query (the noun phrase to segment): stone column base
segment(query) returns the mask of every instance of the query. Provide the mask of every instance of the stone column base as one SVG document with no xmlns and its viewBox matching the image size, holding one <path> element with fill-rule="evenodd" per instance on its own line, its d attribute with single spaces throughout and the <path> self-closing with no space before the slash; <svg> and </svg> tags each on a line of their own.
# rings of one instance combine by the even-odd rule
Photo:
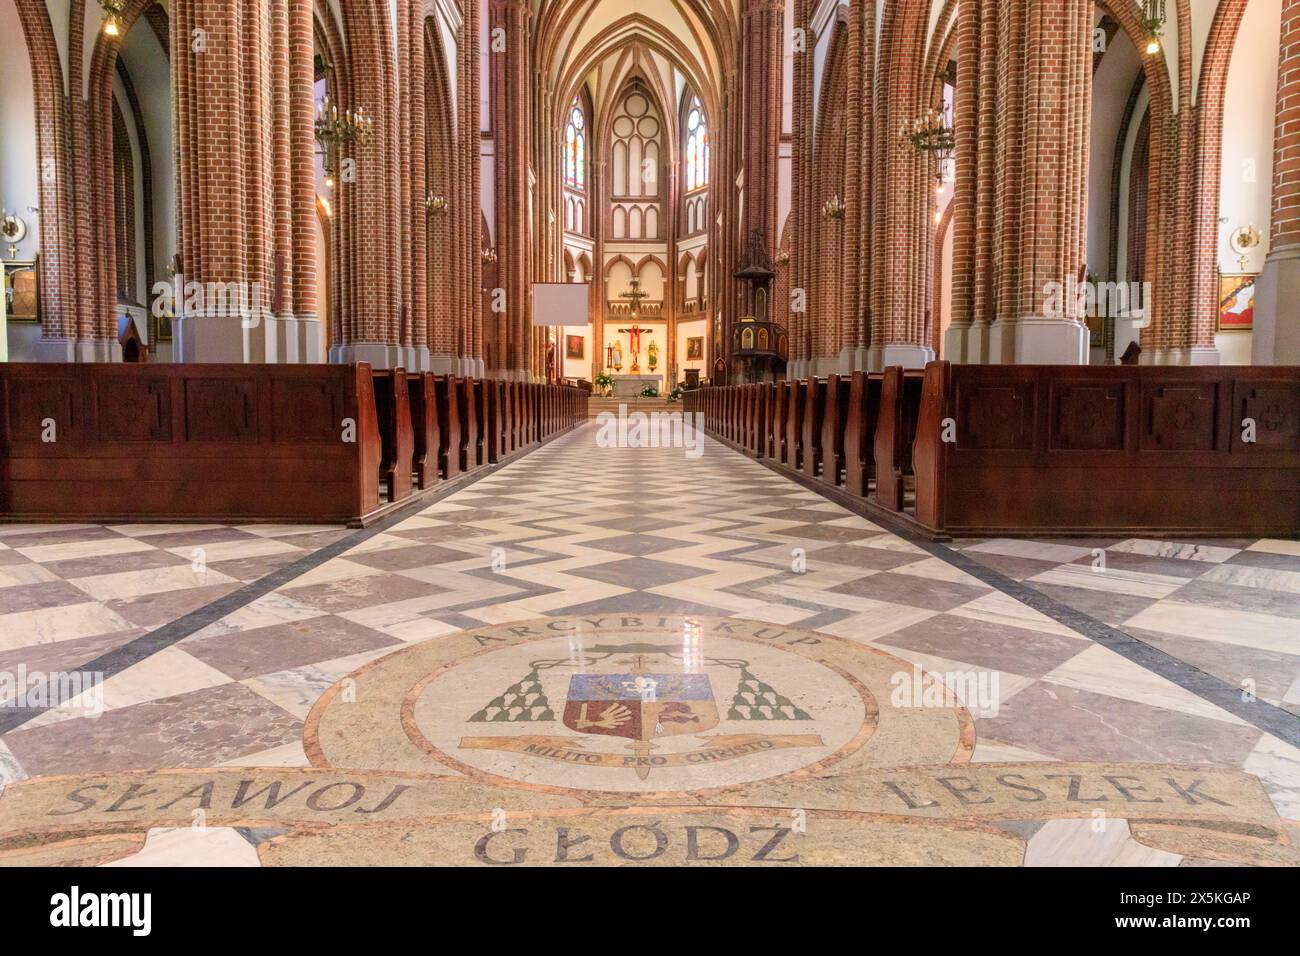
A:
<svg viewBox="0 0 1300 956">
<path fill-rule="evenodd" d="M 1252 363 L 1259 365 L 1300 365 L 1300 242 L 1278 246 L 1269 253 L 1256 286 L 1256 304 L 1252 348 Z"/>
<path fill-rule="evenodd" d="M 1089 355 L 1089 334 L 1086 326 L 1071 319 L 1046 317 L 1025 317 L 1016 319 L 1000 319 L 991 326 L 989 341 L 989 361 L 998 364 L 1058 365 L 1087 365 Z"/>
<path fill-rule="evenodd" d="M 405 356 L 403 347 L 385 343 L 349 343 L 341 345 L 331 347 L 329 361 L 333 364 L 350 364 L 363 362 L 368 363 L 375 369 L 385 369 L 401 367 Z"/>
<path fill-rule="evenodd" d="M 883 367 L 901 366 L 907 369 L 923 369 L 930 362 L 934 360 L 934 353 L 932 348 L 926 346 L 910 345 L 887 345 L 882 349 L 881 360 Z"/>
<path fill-rule="evenodd" d="M 1202 347 L 1198 348 L 1151 350 L 1142 352 L 1139 358 L 1140 364 L 1158 366 L 1212 366 L 1221 364 L 1220 354 L 1217 348 Z"/>
<path fill-rule="evenodd" d="M 115 338 L 103 339 L 69 339 L 40 337 L 34 344 L 34 354 L 37 362 L 64 363 L 103 363 L 122 362 L 122 353 L 120 345 Z"/>
</svg>

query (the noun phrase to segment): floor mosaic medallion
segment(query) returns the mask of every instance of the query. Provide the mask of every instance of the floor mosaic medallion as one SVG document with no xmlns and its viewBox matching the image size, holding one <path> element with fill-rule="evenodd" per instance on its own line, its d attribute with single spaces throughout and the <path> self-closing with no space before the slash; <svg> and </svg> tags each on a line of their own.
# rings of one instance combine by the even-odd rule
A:
<svg viewBox="0 0 1300 956">
<path fill-rule="evenodd" d="M 106 862 L 131 855 L 154 828 L 253 831 L 261 864 L 394 864 L 539 865 L 556 863 L 758 865 L 903 863 L 911 865 L 1024 864 L 1027 822 L 1083 819 L 1099 831 L 1122 827 L 1140 845 L 1197 859 L 1261 864 L 1297 862 L 1291 834 L 1256 778 L 1238 770 L 1190 766 L 1079 762 L 972 763 L 977 723 L 941 684 L 888 652 L 829 634 L 731 618 L 608 614 L 552 618 L 466 630 L 402 648 L 340 679 L 317 700 L 304 725 L 303 744 L 312 766 L 159 770 L 38 778 L 11 786 L 0 797 L 0 863 Z"/>
</svg>

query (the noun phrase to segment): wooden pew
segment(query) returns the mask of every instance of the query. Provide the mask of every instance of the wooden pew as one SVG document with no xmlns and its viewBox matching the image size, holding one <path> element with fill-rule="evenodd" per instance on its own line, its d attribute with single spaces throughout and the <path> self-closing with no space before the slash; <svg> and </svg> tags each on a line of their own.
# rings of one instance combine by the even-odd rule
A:
<svg viewBox="0 0 1300 956">
<path fill-rule="evenodd" d="M 439 376 L 436 380 L 438 410 L 441 426 L 439 453 L 439 467 L 444 479 L 454 478 L 461 473 L 461 435 L 459 391 L 459 380 L 454 376 Z"/>
<path fill-rule="evenodd" d="M 484 380 L 482 384 L 484 389 L 486 426 L 485 431 L 485 448 L 488 462 L 496 464 L 507 454 L 505 450 L 505 439 L 506 433 L 504 413 L 504 383 L 499 380 Z"/>
<path fill-rule="evenodd" d="M 27 521 L 191 521 L 214 522 L 264 521 L 355 522 L 378 510 L 382 446 L 371 366 L 284 365 L 0 363 L 0 516 Z"/>
<path fill-rule="evenodd" d="M 829 375 L 827 382 L 821 433 L 822 478 L 828 485 L 837 486 L 843 483 L 845 452 L 845 431 L 850 389 L 850 379 L 837 375 Z"/>
<path fill-rule="evenodd" d="M 436 393 L 435 378 L 430 372 L 408 375 L 411 416 L 414 438 L 414 471 L 416 487 L 421 490 L 427 489 L 438 481 L 439 471 L 440 428 Z"/>
<path fill-rule="evenodd" d="M 479 417 L 477 401 L 478 393 L 475 380 L 467 378 L 457 380 L 457 400 L 461 427 L 460 456 L 460 468 L 462 472 L 469 472 L 479 468 Z"/>
<path fill-rule="evenodd" d="M 789 450 L 785 442 L 785 420 L 789 419 L 790 397 L 789 382 L 780 381 L 772 386 L 772 451 L 770 458 L 778 464 L 786 464 L 788 459 Z"/>
<path fill-rule="evenodd" d="M 756 386 L 756 425 L 753 450 L 756 457 L 760 459 L 770 457 L 771 433 L 771 417 L 772 405 L 771 401 L 772 387 L 771 383 L 763 383 Z"/>
<path fill-rule="evenodd" d="M 822 432 L 827 390 L 827 382 L 819 379 L 811 379 L 805 385 L 804 412 L 802 422 L 801 440 L 803 448 L 803 473 L 810 478 L 819 478 L 822 461 Z"/>
<path fill-rule="evenodd" d="M 851 375 L 844 433 L 845 487 L 852 495 L 868 498 L 870 482 L 875 474 L 874 442 L 879 414 L 883 381 L 883 374 L 858 371 Z"/>
<path fill-rule="evenodd" d="M 793 380 L 787 382 L 786 455 L 785 464 L 793 471 L 801 471 L 803 464 L 803 448 L 802 439 L 804 408 L 807 390 L 805 381 Z"/>
<path fill-rule="evenodd" d="M 413 461 L 415 448 L 407 374 L 402 368 L 387 370 L 375 370 L 374 375 L 375 391 L 382 450 L 382 455 L 379 470 L 381 482 L 387 490 L 387 501 L 396 502 L 409 497 L 412 492 Z"/>
<path fill-rule="evenodd" d="M 1300 527 L 1300 367 L 1055 366 L 972 366 L 935 362 L 927 368 L 914 450 L 917 522 L 926 529 L 960 535 L 1031 534 L 1071 532 L 1144 535 L 1174 534 L 1294 537 Z M 1255 424 L 1254 443 L 1243 440 Z"/>
</svg>

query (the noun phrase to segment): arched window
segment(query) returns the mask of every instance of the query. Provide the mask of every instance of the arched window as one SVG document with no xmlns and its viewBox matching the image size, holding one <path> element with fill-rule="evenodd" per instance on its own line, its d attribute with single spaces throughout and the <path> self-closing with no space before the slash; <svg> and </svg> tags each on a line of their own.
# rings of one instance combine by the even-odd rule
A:
<svg viewBox="0 0 1300 956">
<path fill-rule="evenodd" d="M 566 127 L 564 161 L 564 173 L 566 186 L 576 189 L 584 189 L 586 181 L 585 170 L 586 139 L 585 132 L 585 118 L 579 98 L 575 96 L 570 112 L 570 116 Z"/>
<path fill-rule="evenodd" d="M 687 117 L 685 147 L 686 187 L 688 191 L 708 185 L 709 180 L 709 159 L 710 151 L 707 124 L 698 97 L 693 97 Z"/>
</svg>

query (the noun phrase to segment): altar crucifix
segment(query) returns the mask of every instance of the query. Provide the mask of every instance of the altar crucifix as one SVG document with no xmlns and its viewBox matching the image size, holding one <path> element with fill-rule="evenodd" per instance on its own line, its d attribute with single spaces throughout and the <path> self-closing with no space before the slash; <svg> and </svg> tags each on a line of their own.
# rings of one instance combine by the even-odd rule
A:
<svg viewBox="0 0 1300 956">
<path fill-rule="evenodd" d="M 639 326 L 639 303 L 649 295 L 640 288 L 639 276 L 634 275 L 630 278 L 628 291 L 620 294 L 619 298 L 629 300 L 631 307 L 631 315 L 633 320 L 631 328 L 618 329 L 618 333 L 625 333 L 629 335 L 630 350 L 632 354 L 632 364 L 630 370 L 632 374 L 640 373 L 639 360 L 639 354 L 642 334 L 647 331 Z"/>
</svg>

